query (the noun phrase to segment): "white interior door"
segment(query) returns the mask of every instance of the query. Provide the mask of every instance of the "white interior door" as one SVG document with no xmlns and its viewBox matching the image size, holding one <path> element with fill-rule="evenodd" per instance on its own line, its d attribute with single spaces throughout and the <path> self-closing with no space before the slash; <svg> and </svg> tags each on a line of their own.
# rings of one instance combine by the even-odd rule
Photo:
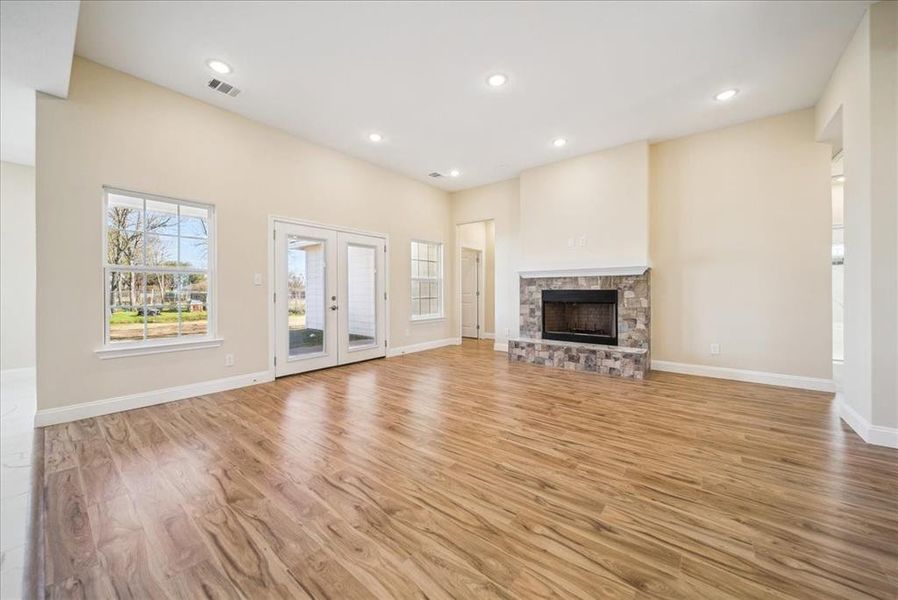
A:
<svg viewBox="0 0 898 600">
<path fill-rule="evenodd" d="M 480 293 L 479 284 L 479 263 L 480 251 L 462 247 L 461 284 L 462 337 L 479 338 L 479 297 Z"/>
<path fill-rule="evenodd" d="M 339 307 L 338 311 L 339 363 L 343 364 L 385 356 L 385 243 L 383 238 L 357 234 L 338 232 L 337 238 L 338 248 Z"/>
<path fill-rule="evenodd" d="M 276 339 L 275 376 L 282 376 L 337 365 L 339 360 L 337 329 L 337 233 L 332 230 L 281 222 L 275 222 L 275 293 L 274 300 Z"/>
</svg>

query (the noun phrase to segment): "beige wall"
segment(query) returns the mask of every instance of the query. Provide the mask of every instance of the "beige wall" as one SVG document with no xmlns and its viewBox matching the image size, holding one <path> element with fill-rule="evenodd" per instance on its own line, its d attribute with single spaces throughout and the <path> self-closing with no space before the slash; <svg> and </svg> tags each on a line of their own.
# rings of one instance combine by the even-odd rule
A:
<svg viewBox="0 0 898 600">
<path fill-rule="evenodd" d="M 814 112 L 806 110 L 653 145 L 634 144 L 526 171 L 518 178 L 450 194 L 92 63 L 76 59 L 69 101 L 39 97 L 37 202 L 38 354 L 40 408 L 50 408 L 268 369 L 267 286 L 252 286 L 252 273 L 267 273 L 267 217 L 273 214 L 387 233 L 390 237 L 391 347 L 458 336 L 457 263 L 446 260 L 446 321 L 411 324 L 409 317 L 409 239 L 418 238 L 445 242 L 448 257 L 457 254 L 456 224 L 490 220 L 495 241 L 495 331 L 498 347 L 518 331 L 518 270 L 639 264 L 641 247 L 647 246 L 653 268 L 653 359 L 826 378 L 830 378 L 830 167 L 828 147 L 814 142 Z M 102 344 L 101 188 L 104 184 L 216 204 L 218 223 L 219 334 L 226 339 L 221 348 L 162 355 L 101 361 L 92 352 Z M 830 87 L 851 89 L 858 83 L 850 47 Z M 846 221 L 864 212 L 851 208 L 851 146 L 863 142 L 863 131 L 846 144 Z M 828 93 L 817 110 L 817 117 L 843 105 Z M 236 354 L 236 367 L 224 368 L 225 353 Z M 567 240 L 586 235 L 586 243 L 570 248 Z M 620 210 L 621 203 L 628 207 L 610 220 L 603 209 Z M 709 344 L 720 343 L 721 355 L 710 356 Z M 862 263 L 863 243 L 850 256 Z M 58 311 L 58 298 L 65 298 L 69 311 Z"/>
<path fill-rule="evenodd" d="M 495 241 L 495 224 L 493 220 L 485 222 L 485 227 L 486 245 L 484 255 L 485 266 L 484 272 L 486 296 L 485 301 L 484 332 L 488 334 L 495 334 Z"/>
<path fill-rule="evenodd" d="M 831 191 L 829 146 L 815 142 L 813 110 L 804 110 L 651 146 L 652 353 L 653 359 L 824 378 L 831 378 L 831 295 L 830 280 Z M 711 343 L 720 343 L 722 353 L 713 357 L 709 351 Z"/>
<path fill-rule="evenodd" d="M 479 222 L 463 224 L 458 227 L 459 239 L 459 246 L 484 251 L 486 243 L 486 235 L 485 222 Z"/>
<path fill-rule="evenodd" d="M 496 242 L 496 338 L 499 345 L 519 330 L 518 270 L 620 266 L 652 263 L 653 271 L 653 359 L 665 361 L 752 370 L 829 379 L 831 375 L 831 199 L 829 147 L 814 142 L 813 111 L 805 110 L 730 128 L 653 145 L 633 144 L 526 171 L 520 178 L 452 194 L 454 223 L 464 223 L 494 217 Z M 590 237 L 585 247 L 569 248 L 568 239 L 582 233 Z M 721 344 L 721 355 L 710 356 L 710 343 Z M 607 219 L 606 203 L 616 218 Z M 629 211 L 614 205 L 630 203 Z"/>
<path fill-rule="evenodd" d="M 0 369 L 34 368 L 35 362 L 35 167 L 0 161 L 0 331 Z"/>
<path fill-rule="evenodd" d="M 415 238 L 445 242 L 448 256 L 454 251 L 454 232 L 447 193 L 151 84 L 78 58 L 75 62 L 68 101 L 41 95 L 38 101 L 37 162 L 37 283 L 41 293 L 37 303 L 38 393 L 40 410 L 242 374 L 269 370 L 268 286 L 253 287 L 253 273 L 268 273 L 268 215 L 279 215 L 389 234 L 390 347 L 455 337 L 456 330 L 454 294 L 447 295 L 446 320 L 412 324 L 409 311 L 410 239 Z M 103 184 L 215 204 L 218 230 L 218 333 L 226 340 L 221 348 L 100 361 L 93 352 L 103 341 L 101 194 Z M 224 354 L 235 353 L 236 367 L 224 367 Z M 453 282 L 454 263 L 446 261 L 446 278 Z"/>
<path fill-rule="evenodd" d="M 870 7 L 841 58 L 816 108 L 816 132 L 821 140 L 830 141 L 840 138 L 844 151 L 845 294 L 844 304 L 845 320 L 844 402 L 850 414 L 842 414 L 855 426 L 891 428 L 893 444 L 898 423 L 898 264 L 898 125 L 898 93 L 896 81 L 898 68 L 898 2 L 880 2 Z"/>
<path fill-rule="evenodd" d="M 647 142 L 638 142 L 527 170 L 520 175 L 521 239 L 521 270 L 566 269 L 646 265 L 648 261 L 648 196 L 649 152 Z"/>
<path fill-rule="evenodd" d="M 457 225 L 471 222 L 491 220 L 494 226 L 495 252 L 495 320 L 494 327 L 497 348 L 502 348 L 507 342 L 508 337 L 517 335 L 519 323 L 518 306 L 518 275 L 517 277 L 519 246 L 519 179 L 512 179 L 489 185 L 453 193 L 452 198 L 452 222 Z"/>
</svg>

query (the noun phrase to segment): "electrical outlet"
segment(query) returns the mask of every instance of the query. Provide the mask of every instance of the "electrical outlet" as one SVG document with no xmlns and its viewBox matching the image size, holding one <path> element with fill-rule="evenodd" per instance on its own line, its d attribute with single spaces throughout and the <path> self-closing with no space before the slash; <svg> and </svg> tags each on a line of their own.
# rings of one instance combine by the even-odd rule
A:
<svg viewBox="0 0 898 600">
<path fill-rule="evenodd" d="M 234 354 L 226 354 L 225 359 L 225 366 L 229 367 L 234 366 L 235 362 L 235 359 Z"/>
<path fill-rule="evenodd" d="M 713 355 L 719 355 L 720 353 L 720 344 L 718 343 L 712 343 L 710 346 L 710 354 Z"/>
</svg>

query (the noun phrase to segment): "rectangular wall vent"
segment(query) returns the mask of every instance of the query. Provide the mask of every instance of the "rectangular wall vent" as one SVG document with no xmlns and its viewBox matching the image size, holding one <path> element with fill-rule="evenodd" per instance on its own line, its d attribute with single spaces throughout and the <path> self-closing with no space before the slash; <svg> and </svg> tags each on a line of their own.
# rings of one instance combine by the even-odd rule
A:
<svg viewBox="0 0 898 600">
<path fill-rule="evenodd" d="M 234 97 L 238 95 L 241 91 L 240 89 L 226 82 L 213 78 L 208 83 L 208 87 L 227 95 Z"/>
</svg>

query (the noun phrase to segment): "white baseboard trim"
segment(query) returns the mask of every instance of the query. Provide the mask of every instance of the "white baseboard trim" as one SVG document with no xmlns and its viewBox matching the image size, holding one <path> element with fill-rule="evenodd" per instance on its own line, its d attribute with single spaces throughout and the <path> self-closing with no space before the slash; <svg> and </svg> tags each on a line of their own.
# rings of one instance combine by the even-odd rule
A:
<svg viewBox="0 0 898 600">
<path fill-rule="evenodd" d="M 495 333 L 483 332 L 482 332 L 480 337 L 482 338 L 480 339 L 490 339 L 494 340 L 495 338 Z"/>
<path fill-rule="evenodd" d="M 748 382 L 826 392 L 835 392 L 835 385 L 831 379 L 827 379 L 792 375 L 721 367 L 681 363 L 658 360 L 651 360 L 651 369 L 655 370 Z"/>
<path fill-rule="evenodd" d="M 843 390 L 844 372 L 844 362 L 842 361 L 834 360 L 832 364 L 833 381 L 837 392 Z"/>
<path fill-rule="evenodd" d="M 36 377 L 36 371 L 35 367 L 25 367 L 23 368 L 16 368 L 0 370 L 0 381 L 5 382 L 32 379 Z"/>
<path fill-rule="evenodd" d="M 507 341 L 503 342 L 498 341 L 494 343 L 494 351 L 504 352 L 508 352 L 508 343 Z"/>
<path fill-rule="evenodd" d="M 898 448 L 898 428 L 891 428 L 873 425 L 846 403 L 842 392 L 836 394 L 835 400 L 838 413 L 841 419 L 853 429 L 866 443 L 893 448 Z"/>
<path fill-rule="evenodd" d="M 438 340 L 434 340 L 410 345 L 392 348 L 388 348 L 387 354 L 387 358 L 400 356 L 406 354 L 430 350 L 446 346 L 461 344 L 461 337 L 456 338 L 447 338 Z"/>
<path fill-rule="evenodd" d="M 169 402 L 222 391 L 244 387 L 274 380 L 273 371 L 258 372 L 162 389 L 83 403 L 57 408 L 38 410 L 35 416 L 35 427 L 41 427 L 62 423 Z"/>
</svg>

